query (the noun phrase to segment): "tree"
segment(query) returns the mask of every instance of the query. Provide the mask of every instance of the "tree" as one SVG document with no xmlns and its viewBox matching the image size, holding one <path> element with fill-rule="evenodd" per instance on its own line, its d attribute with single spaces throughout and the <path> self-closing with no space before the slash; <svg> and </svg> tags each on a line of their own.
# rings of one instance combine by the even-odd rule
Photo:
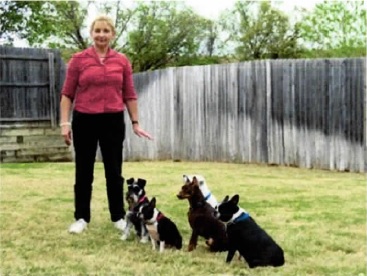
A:
<svg viewBox="0 0 367 276">
<path fill-rule="evenodd" d="M 299 24 L 300 35 L 303 41 L 303 43 L 312 49 L 331 49 L 345 47 L 350 47 L 354 48 L 361 47 L 366 47 L 366 9 L 364 6 L 364 1 L 324 1 L 323 3 L 317 4 L 311 12 L 302 9 L 303 17 Z"/>
<path fill-rule="evenodd" d="M 26 35 L 27 22 L 28 22 L 31 15 L 34 14 L 40 13 L 42 9 L 42 2 L 18 1 L 0 1 L 0 40 L 6 43 L 12 43 L 16 37 L 15 33 L 17 33 L 19 38 L 25 37 Z"/>
<path fill-rule="evenodd" d="M 182 3 L 167 1 L 153 1 L 151 2 L 139 2 L 134 14 L 133 25 L 131 30 L 128 34 L 128 44 L 123 50 L 130 57 L 135 71 L 144 71 L 173 66 L 180 60 L 184 59 L 189 60 L 197 54 L 203 36 L 205 32 L 205 20 Z"/>
<path fill-rule="evenodd" d="M 96 2 L 58 1 L 28 2 L 5 1 L 1 5 L 6 8 L 4 20 L 7 24 L 4 28 L 6 34 L 17 33 L 18 37 L 27 39 L 30 45 L 34 47 L 44 47 L 60 49 L 66 61 L 75 52 L 86 48 L 90 45 L 89 34 L 86 23 L 89 5 L 93 5 L 100 11 L 109 15 L 115 20 L 116 32 L 116 38 L 112 45 L 114 49 L 125 53 L 131 60 L 135 72 L 158 69 L 170 66 L 217 63 L 218 58 L 214 56 L 214 44 L 217 36 L 214 22 L 203 18 L 195 13 L 182 2 L 169 1 L 135 2 L 128 7 L 124 6 L 124 1 L 110 2 L 106 1 L 102 3 Z"/>
<path fill-rule="evenodd" d="M 2 11 L 0 23 L 2 27 L 0 34 L 2 38 L 11 42 L 14 38 L 14 34 L 20 38 L 26 38 L 30 45 L 36 47 L 43 46 L 51 48 L 65 48 L 78 50 L 86 48 L 88 44 L 87 39 L 82 35 L 82 31 L 87 13 L 87 6 L 83 7 L 76 1 L 5 1 L 1 3 Z"/>
<path fill-rule="evenodd" d="M 235 45 L 235 51 L 236 55 L 239 60 L 247 60 L 271 58 L 273 59 L 280 58 L 297 58 L 301 52 L 297 42 L 298 32 L 296 26 L 291 26 L 289 22 L 289 18 L 282 12 L 272 7 L 269 1 L 255 2 L 257 1 L 237 1 L 235 5 L 234 9 L 226 12 L 221 18 L 221 24 L 228 35 L 227 40 L 231 42 Z"/>
</svg>

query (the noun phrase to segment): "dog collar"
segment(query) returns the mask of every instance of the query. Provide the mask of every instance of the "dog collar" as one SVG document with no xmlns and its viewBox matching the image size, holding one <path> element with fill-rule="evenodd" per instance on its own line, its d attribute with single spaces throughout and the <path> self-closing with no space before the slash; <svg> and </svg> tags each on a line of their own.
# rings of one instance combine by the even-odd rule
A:
<svg viewBox="0 0 367 276">
<path fill-rule="evenodd" d="M 210 197 L 211 195 L 211 193 L 209 193 L 204 199 L 207 201 Z"/>
<path fill-rule="evenodd" d="M 141 198 L 138 202 L 139 203 L 143 202 L 147 197 L 145 196 Z"/>
<path fill-rule="evenodd" d="M 160 212 L 157 217 L 156 221 L 158 222 L 160 220 L 164 217 L 163 213 Z"/>
<path fill-rule="evenodd" d="M 163 213 L 159 212 L 155 220 L 156 221 L 150 221 L 152 220 L 145 221 L 146 224 L 151 225 L 157 225 L 158 222 L 164 217 Z"/>
<path fill-rule="evenodd" d="M 231 222 L 228 224 L 233 224 L 237 223 L 241 221 L 243 221 L 249 218 L 250 217 L 249 213 L 244 212 L 232 222 Z"/>
</svg>

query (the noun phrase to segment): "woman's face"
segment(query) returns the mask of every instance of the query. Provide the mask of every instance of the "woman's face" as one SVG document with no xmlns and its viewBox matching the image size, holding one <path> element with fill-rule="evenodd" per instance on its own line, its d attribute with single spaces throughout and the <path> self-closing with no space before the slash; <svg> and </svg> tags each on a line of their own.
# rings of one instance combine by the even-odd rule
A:
<svg viewBox="0 0 367 276">
<path fill-rule="evenodd" d="M 110 25 L 107 22 L 103 21 L 96 21 L 93 27 L 93 29 L 91 33 L 91 38 L 93 39 L 95 46 L 100 47 L 105 47 L 109 46 L 110 41 L 114 38 L 114 34 L 112 29 Z"/>
</svg>

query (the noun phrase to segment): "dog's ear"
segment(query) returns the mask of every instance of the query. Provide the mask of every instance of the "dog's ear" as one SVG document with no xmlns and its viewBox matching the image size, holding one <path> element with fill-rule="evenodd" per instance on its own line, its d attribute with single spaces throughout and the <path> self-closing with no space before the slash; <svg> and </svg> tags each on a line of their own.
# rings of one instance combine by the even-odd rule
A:
<svg viewBox="0 0 367 276">
<path fill-rule="evenodd" d="M 198 185 L 193 185 L 192 187 L 191 185 L 193 193 L 198 193 L 202 194 L 202 193 Z"/>
<path fill-rule="evenodd" d="M 157 198 L 153 197 L 150 202 L 149 204 L 154 208 L 156 207 L 156 199 Z"/>
<path fill-rule="evenodd" d="M 188 185 L 189 183 L 190 185 L 190 178 L 192 178 L 188 175 L 184 174 L 183 176 L 183 180 L 182 178 L 184 184 Z"/>
<path fill-rule="evenodd" d="M 197 180 L 196 176 L 194 176 L 192 182 L 193 184 L 199 186 L 198 179 Z"/>
<path fill-rule="evenodd" d="M 205 182 L 205 180 L 203 176 L 201 175 L 195 175 L 196 178 L 198 183 L 200 186 L 204 184 Z"/>
<path fill-rule="evenodd" d="M 183 183 L 185 184 L 190 183 L 190 179 L 189 176 L 188 176 L 184 174 L 183 177 Z"/>
<path fill-rule="evenodd" d="M 239 199 L 239 195 L 237 194 L 233 196 L 230 201 L 234 204 L 237 205 L 238 205 Z"/>
<path fill-rule="evenodd" d="M 222 203 L 224 203 L 228 201 L 229 200 L 229 196 L 228 195 L 226 196 L 225 197 L 222 201 Z"/>
<path fill-rule="evenodd" d="M 146 184 L 146 180 L 144 179 L 138 178 L 137 183 L 140 188 L 144 188 Z"/>
<path fill-rule="evenodd" d="M 134 178 L 131 178 L 126 181 L 128 185 L 129 184 L 130 185 L 134 183 Z"/>
</svg>

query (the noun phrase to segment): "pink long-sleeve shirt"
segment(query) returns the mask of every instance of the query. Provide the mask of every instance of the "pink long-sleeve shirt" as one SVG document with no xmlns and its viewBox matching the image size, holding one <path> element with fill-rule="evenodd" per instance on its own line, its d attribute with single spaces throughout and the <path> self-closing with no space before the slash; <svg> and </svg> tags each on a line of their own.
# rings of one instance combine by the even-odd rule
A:
<svg viewBox="0 0 367 276">
<path fill-rule="evenodd" d="M 126 56 L 111 49 L 109 49 L 102 64 L 93 46 L 83 51 L 74 54 L 69 62 L 65 80 L 61 94 L 71 99 L 74 103 L 74 109 L 80 112 L 92 114 L 103 113 L 111 113 L 120 112 L 125 109 L 125 103 L 130 100 L 137 100 L 137 95 L 134 86 L 131 65 Z"/>
</svg>

